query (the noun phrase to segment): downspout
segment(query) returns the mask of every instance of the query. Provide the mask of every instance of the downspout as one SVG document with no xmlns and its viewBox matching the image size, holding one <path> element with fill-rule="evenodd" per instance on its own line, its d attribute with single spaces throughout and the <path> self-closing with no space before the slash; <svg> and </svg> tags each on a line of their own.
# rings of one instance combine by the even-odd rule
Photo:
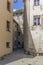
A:
<svg viewBox="0 0 43 65">
<path fill-rule="evenodd" d="M 30 24 L 30 0 L 24 0 L 24 48 L 28 53 L 29 47 L 29 36 Z"/>
</svg>

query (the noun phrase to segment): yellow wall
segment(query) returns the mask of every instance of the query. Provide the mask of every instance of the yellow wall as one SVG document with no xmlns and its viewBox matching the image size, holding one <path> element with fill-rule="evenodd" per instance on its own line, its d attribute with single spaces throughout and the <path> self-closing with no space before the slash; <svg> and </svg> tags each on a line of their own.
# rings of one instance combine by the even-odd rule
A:
<svg viewBox="0 0 43 65">
<path fill-rule="evenodd" d="M 12 30 L 13 18 L 13 0 L 9 0 L 11 4 L 11 11 L 10 13 L 7 9 L 7 0 L 0 0 L 0 57 L 4 55 L 12 52 Z M 7 20 L 10 21 L 10 31 L 11 32 L 7 31 L 6 23 L 7 25 Z M 6 48 L 6 42 L 10 42 L 10 48 Z"/>
</svg>

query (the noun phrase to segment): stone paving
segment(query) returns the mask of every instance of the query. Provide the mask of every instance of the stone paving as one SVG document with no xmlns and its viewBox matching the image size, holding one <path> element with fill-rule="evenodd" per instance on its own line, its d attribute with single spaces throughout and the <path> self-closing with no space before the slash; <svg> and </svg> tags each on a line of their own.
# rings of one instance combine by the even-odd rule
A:
<svg viewBox="0 0 43 65">
<path fill-rule="evenodd" d="M 33 57 L 34 56 L 24 54 L 24 51 L 23 50 L 20 50 L 16 51 L 11 54 L 7 56 L 2 60 L 0 60 L 0 65 L 29 65 L 27 64 L 36 65 L 43 65 L 43 56 L 39 56 Z"/>
</svg>

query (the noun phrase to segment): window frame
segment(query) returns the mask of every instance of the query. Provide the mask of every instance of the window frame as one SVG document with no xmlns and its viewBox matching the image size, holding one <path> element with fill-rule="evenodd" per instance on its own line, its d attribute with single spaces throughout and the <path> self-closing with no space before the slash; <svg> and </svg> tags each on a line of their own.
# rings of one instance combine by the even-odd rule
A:
<svg viewBox="0 0 43 65">
<path fill-rule="evenodd" d="M 10 5 L 11 7 L 11 5 L 9 0 L 7 0 L 7 9 L 10 13 L 11 11 Z"/>
<path fill-rule="evenodd" d="M 10 21 L 7 20 L 7 26 L 6 24 L 7 31 L 11 32 L 10 31 Z"/>
<path fill-rule="evenodd" d="M 33 18 L 34 22 L 34 25 L 41 25 L 41 21 L 40 18 L 41 20 L 40 16 L 34 16 Z M 36 22 L 35 20 L 36 18 Z"/>
<path fill-rule="evenodd" d="M 40 4 L 40 0 L 34 0 L 34 6 L 39 6 Z"/>
<path fill-rule="evenodd" d="M 10 48 L 10 42 L 6 42 L 6 48 Z"/>
</svg>

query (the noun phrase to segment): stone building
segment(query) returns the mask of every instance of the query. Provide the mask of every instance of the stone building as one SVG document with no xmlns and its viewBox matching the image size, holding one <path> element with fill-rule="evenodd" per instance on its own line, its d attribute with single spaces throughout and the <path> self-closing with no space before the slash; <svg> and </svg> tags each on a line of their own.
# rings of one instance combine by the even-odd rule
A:
<svg viewBox="0 0 43 65">
<path fill-rule="evenodd" d="M 14 12 L 13 13 L 13 19 L 14 23 L 13 24 L 14 28 L 13 26 L 14 30 L 13 28 L 14 38 L 13 36 L 14 40 L 13 38 L 14 42 L 13 41 L 14 44 L 14 49 L 17 48 L 15 49 L 22 48 L 24 43 L 23 36 L 24 32 L 23 34 L 23 17 L 24 11 L 22 10 L 18 10 Z M 15 38 L 16 38 L 16 39 L 15 40 Z"/>
<path fill-rule="evenodd" d="M 31 54 L 36 54 L 43 53 L 43 0 L 24 0 L 24 45 L 25 51 L 29 52 Z"/>
<path fill-rule="evenodd" d="M 13 0 L 0 0 L 0 57 L 1 57 L 12 52 L 12 48 L 13 44 L 12 43 L 12 30 L 13 18 Z"/>
</svg>

